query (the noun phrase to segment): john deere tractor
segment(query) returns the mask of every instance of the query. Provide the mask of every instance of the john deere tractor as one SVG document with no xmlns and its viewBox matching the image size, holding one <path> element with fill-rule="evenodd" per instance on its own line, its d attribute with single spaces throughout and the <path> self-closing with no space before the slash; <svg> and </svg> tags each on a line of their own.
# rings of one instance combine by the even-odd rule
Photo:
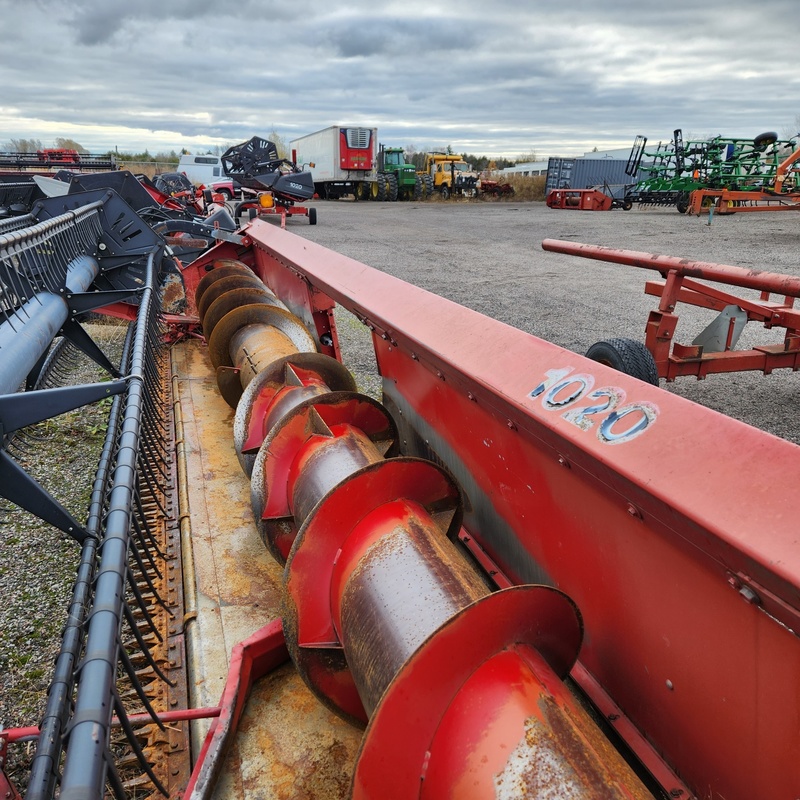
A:
<svg viewBox="0 0 800 800">
<path fill-rule="evenodd" d="M 398 199 L 421 200 L 424 196 L 424 184 L 421 177 L 417 175 L 414 165 L 405 162 L 403 149 L 398 147 L 387 147 L 381 143 L 378 155 L 378 171 L 377 180 L 371 185 L 371 197 L 375 200 L 386 200 L 393 201 Z"/>
</svg>

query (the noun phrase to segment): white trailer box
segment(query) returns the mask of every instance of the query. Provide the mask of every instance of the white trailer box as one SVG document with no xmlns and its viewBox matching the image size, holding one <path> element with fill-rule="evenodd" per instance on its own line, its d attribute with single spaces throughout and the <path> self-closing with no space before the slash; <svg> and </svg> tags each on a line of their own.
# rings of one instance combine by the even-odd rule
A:
<svg viewBox="0 0 800 800">
<path fill-rule="evenodd" d="M 323 198 L 334 198 L 349 194 L 364 198 L 369 196 L 371 183 L 377 181 L 377 163 L 378 145 L 377 128 L 367 128 L 351 126 L 333 126 L 290 141 L 292 157 L 300 168 L 309 170 L 312 174 L 317 194 Z"/>
<path fill-rule="evenodd" d="M 196 155 L 181 155 L 177 169 L 178 172 L 183 173 L 195 184 L 201 184 L 208 185 L 225 177 L 220 157 L 210 154 Z"/>
</svg>

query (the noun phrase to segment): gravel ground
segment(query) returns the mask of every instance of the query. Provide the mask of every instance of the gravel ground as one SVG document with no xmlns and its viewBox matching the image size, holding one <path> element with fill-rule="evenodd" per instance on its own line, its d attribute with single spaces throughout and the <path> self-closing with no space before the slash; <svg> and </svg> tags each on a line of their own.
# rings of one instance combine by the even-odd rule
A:
<svg viewBox="0 0 800 800">
<path fill-rule="evenodd" d="M 659 279 L 659 273 L 542 251 L 540 242 L 548 237 L 796 275 L 800 275 L 797 253 L 800 219 L 792 212 L 739 214 L 709 219 L 683 216 L 672 209 L 642 209 L 587 212 L 549 209 L 542 203 L 476 201 L 411 203 L 356 203 L 344 200 L 316 203 L 319 223 L 312 227 L 295 220 L 287 226 L 292 232 L 575 352 L 584 353 L 596 341 L 620 335 L 642 341 L 648 314 L 658 302 L 644 293 L 645 280 Z M 768 376 L 756 372 L 713 375 L 703 381 L 686 377 L 661 387 L 799 444 L 800 422 L 797 399 L 798 375 L 784 369 Z M 363 327 L 352 319 L 341 324 L 344 354 L 360 367 L 370 364 L 371 356 L 364 349 Z M 713 313 L 681 305 L 676 341 L 687 345 L 713 319 Z M 768 331 L 751 322 L 739 342 L 739 348 L 782 341 L 783 330 Z M 360 373 L 359 382 L 369 392 L 376 383 Z M 734 288 L 742 297 L 757 298 L 756 292 Z"/>
</svg>

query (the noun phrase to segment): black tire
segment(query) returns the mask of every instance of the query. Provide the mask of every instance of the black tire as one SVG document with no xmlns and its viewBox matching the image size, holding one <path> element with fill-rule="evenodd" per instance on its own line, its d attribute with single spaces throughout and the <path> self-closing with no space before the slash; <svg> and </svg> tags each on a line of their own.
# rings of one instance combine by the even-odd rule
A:
<svg viewBox="0 0 800 800">
<path fill-rule="evenodd" d="M 421 176 L 417 175 L 413 189 L 413 200 L 418 201 L 422 199 L 425 192 L 423 181 Z"/>
<path fill-rule="evenodd" d="M 393 202 L 398 200 L 398 188 L 397 177 L 393 174 L 386 175 L 387 193 L 387 200 Z"/>
<path fill-rule="evenodd" d="M 598 342 L 592 345 L 586 353 L 586 357 L 658 387 L 659 379 L 656 364 L 651 353 L 640 341 L 624 338 L 614 338 Z"/>
<path fill-rule="evenodd" d="M 308 219 L 310 225 L 317 225 L 317 212 L 315 208 L 308 208 Z"/>
<path fill-rule="evenodd" d="M 622 204 L 622 208 L 624 211 L 628 211 L 632 209 L 633 205 L 632 201 L 628 199 L 624 199 Z"/>
<path fill-rule="evenodd" d="M 381 202 L 386 200 L 387 193 L 386 180 L 384 175 L 380 174 L 377 177 L 376 181 L 371 184 L 371 199 L 377 201 Z"/>
<path fill-rule="evenodd" d="M 753 141 L 753 145 L 756 149 L 760 149 L 775 143 L 778 138 L 778 134 L 775 132 L 765 132 L 755 137 Z"/>
<path fill-rule="evenodd" d="M 365 181 L 358 183 L 356 199 L 365 201 L 370 199 L 370 184 Z"/>
<path fill-rule="evenodd" d="M 450 198 L 451 194 L 449 186 L 447 184 L 443 184 L 441 188 L 441 195 L 443 200 L 447 200 Z"/>
<path fill-rule="evenodd" d="M 218 193 L 224 197 L 226 203 L 233 199 L 233 195 L 231 191 L 226 188 L 218 189 Z"/>
<path fill-rule="evenodd" d="M 688 210 L 690 206 L 690 194 L 686 192 L 681 193 L 676 202 L 676 207 L 677 211 L 681 214 L 685 214 Z"/>
</svg>

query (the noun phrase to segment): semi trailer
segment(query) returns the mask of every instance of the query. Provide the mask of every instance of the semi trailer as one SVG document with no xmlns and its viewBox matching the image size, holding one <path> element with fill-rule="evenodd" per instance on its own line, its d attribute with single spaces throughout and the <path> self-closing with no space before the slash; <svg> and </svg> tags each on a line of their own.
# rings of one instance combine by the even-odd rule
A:
<svg viewBox="0 0 800 800">
<path fill-rule="evenodd" d="M 316 193 L 322 199 L 335 199 L 345 195 L 352 195 L 359 199 L 367 199 L 371 196 L 373 185 L 377 188 L 378 170 L 378 151 L 377 128 L 371 128 L 335 125 L 290 141 L 293 162 L 312 173 Z"/>
</svg>

